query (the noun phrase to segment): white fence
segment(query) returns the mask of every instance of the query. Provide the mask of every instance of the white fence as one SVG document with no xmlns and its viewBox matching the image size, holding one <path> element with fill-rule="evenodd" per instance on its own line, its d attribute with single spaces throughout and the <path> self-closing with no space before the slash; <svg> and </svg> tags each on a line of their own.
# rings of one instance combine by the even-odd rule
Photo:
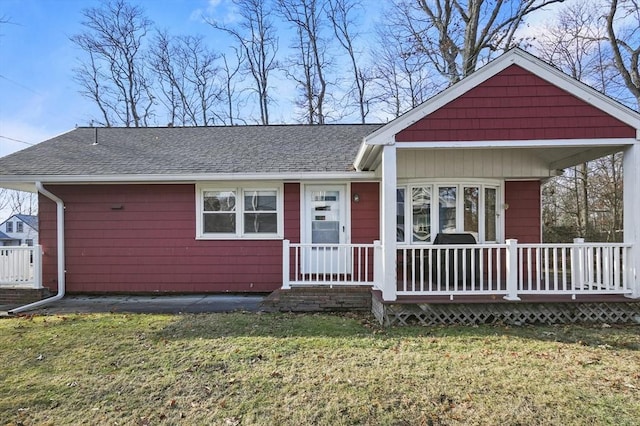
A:
<svg viewBox="0 0 640 426">
<path fill-rule="evenodd" d="M 312 244 L 290 243 L 288 239 L 283 241 L 283 288 L 287 289 L 292 285 L 373 285 L 376 279 L 376 274 L 381 264 L 381 247 L 378 241 L 372 244 Z"/>
<path fill-rule="evenodd" d="M 42 263 L 41 246 L 37 245 L 30 247 L 18 247 L 10 246 L 0 247 L 0 287 L 13 287 L 36 288 L 41 288 L 41 267 Z"/>
</svg>

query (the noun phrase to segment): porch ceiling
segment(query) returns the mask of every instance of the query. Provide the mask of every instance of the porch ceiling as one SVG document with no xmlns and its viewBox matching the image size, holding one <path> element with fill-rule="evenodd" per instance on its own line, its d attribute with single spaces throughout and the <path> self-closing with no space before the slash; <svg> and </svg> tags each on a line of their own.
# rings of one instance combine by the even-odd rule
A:
<svg viewBox="0 0 640 426">
<path fill-rule="evenodd" d="M 540 158 L 548 165 L 550 170 L 562 169 L 600 158 L 623 150 L 625 145 L 605 145 L 607 146 L 567 147 L 550 147 L 530 149 L 534 155 Z"/>
<path fill-rule="evenodd" d="M 450 150 L 454 151 L 463 150 L 472 150 L 501 151 L 506 149 L 523 151 L 533 159 L 538 159 L 548 167 L 549 172 L 552 176 L 554 171 L 574 166 L 618 152 L 623 151 L 626 145 L 625 143 L 614 144 L 610 143 L 601 145 L 594 144 L 582 145 L 570 145 L 524 146 L 520 147 L 514 146 L 502 147 L 497 144 L 493 146 L 475 146 L 473 142 L 466 142 L 453 147 L 437 146 L 430 147 L 419 144 L 412 144 L 400 143 L 396 145 L 399 150 L 409 149 L 414 150 Z M 370 146 L 363 156 L 363 170 L 374 171 L 380 167 L 382 150 L 380 146 Z"/>
</svg>

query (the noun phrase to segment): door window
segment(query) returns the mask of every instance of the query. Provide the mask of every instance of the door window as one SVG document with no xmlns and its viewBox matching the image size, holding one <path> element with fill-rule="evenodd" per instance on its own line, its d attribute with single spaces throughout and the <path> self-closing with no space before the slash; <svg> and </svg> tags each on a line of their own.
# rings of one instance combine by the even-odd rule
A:
<svg viewBox="0 0 640 426">
<path fill-rule="evenodd" d="M 313 191 L 311 194 L 311 243 L 323 244 L 340 243 L 340 214 L 340 191 Z"/>
</svg>

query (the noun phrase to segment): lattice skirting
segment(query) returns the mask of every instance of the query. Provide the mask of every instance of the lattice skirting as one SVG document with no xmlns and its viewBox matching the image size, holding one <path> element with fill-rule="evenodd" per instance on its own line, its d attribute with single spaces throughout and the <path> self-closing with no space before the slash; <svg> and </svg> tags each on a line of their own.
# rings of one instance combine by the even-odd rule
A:
<svg viewBox="0 0 640 426">
<path fill-rule="evenodd" d="M 466 304 L 384 304 L 375 295 L 372 299 L 372 311 L 377 320 L 382 324 L 387 326 L 416 325 L 428 325 L 457 324 L 465 325 L 506 323 L 520 325 L 527 324 L 605 323 L 640 323 L 640 302 L 622 303 L 560 303 Z"/>
</svg>

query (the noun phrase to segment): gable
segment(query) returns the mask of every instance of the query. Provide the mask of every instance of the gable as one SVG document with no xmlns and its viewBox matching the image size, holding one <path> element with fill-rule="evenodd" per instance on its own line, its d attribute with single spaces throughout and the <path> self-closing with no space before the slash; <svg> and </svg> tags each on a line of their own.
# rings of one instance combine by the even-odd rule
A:
<svg viewBox="0 0 640 426">
<path fill-rule="evenodd" d="M 516 64 L 512 64 L 453 100 L 394 135 L 397 142 L 530 140 L 571 139 L 625 138 L 635 138 L 637 132 L 634 128 Z"/>
</svg>

